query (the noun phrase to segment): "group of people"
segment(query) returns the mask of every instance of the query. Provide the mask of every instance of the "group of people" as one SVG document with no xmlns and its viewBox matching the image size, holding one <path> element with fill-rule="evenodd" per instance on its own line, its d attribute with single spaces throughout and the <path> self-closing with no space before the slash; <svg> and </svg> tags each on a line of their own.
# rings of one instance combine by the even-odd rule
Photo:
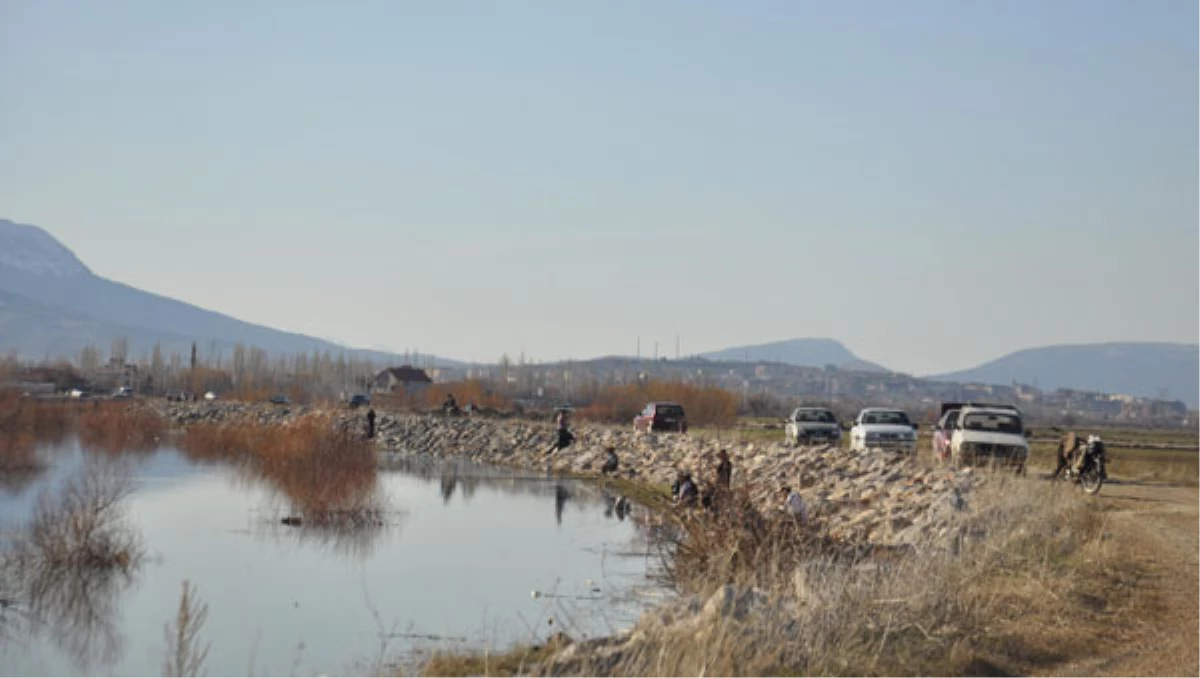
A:
<svg viewBox="0 0 1200 678">
<path fill-rule="evenodd" d="M 711 482 L 707 484 L 703 492 L 690 471 L 683 469 L 677 470 L 676 478 L 671 487 L 671 491 L 674 502 L 678 505 L 689 507 L 698 505 L 707 510 L 716 510 L 729 495 L 733 470 L 733 466 L 726 450 L 721 449 L 717 455 L 717 462 Z M 805 525 L 808 521 L 808 508 L 800 494 L 789 486 L 784 485 L 781 489 L 783 511 Z"/>
</svg>

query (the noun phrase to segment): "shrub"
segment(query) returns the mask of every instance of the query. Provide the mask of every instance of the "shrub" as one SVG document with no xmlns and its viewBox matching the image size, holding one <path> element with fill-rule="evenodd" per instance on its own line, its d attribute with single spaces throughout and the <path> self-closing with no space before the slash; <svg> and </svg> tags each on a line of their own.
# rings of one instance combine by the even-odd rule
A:
<svg viewBox="0 0 1200 678">
<path fill-rule="evenodd" d="M 125 403 L 113 402 L 95 402 L 78 416 L 78 429 L 81 443 L 114 454 L 128 451 L 140 451 L 154 449 L 167 431 L 166 420 L 160 415 Z"/>
<path fill-rule="evenodd" d="M 330 416 L 310 414 L 284 424 L 270 425 L 246 422 L 221 426 L 206 424 L 191 426 L 181 447 L 190 457 L 203 460 L 234 462 L 245 473 L 274 487 L 302 512 L 304 524 L 346 526 L 375 524 L 379 519 L 375 452 L 371 443 L 347 428 L 339 427 Z"/>
</svg>

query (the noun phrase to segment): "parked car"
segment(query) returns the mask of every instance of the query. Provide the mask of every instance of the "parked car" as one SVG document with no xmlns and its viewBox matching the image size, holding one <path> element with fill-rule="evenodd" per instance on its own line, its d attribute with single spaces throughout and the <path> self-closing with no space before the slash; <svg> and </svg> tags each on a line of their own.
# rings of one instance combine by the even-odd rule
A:
<svg viewBox="0 0 1200 678">
<path fill-rule="evenodd" d="M 942 414 L 933 429 L 931 448 L 935 459 L 944 462 L 949 459 L 950 453 L 951 436 L 956 426 L 961 411 L 956 407 L 952 409 L 947 409 L 943 406 Z"/>
<path fill-rule="evenodd" d="M 211 391 L 207 391 L 204 395 L 204 400 L 209 401 L 214 401 L 217 399 L 217 395 Z"/>
<path fill-rule="evenodd" d="M 639 415 L 635 416 L 633 423 L 635 431 L 649 432 L 654 431 L 687 433 L 687 421 L 683 407 L 677 403 L 667 402 L 653 402 L 648 404 Z"/>
<path fill-rule="evenodd" d="M 859 413 L 850 430 L 850 449 L 857 451 L 879 448 L 887 450 L 895 450 L 915 455 L 916 447 L 916 425 L 910 419 L 905 411 L 896 409 L 876 408 L 866 408 Z"/>
<path fill-rule="evenodd" d="M 1021 413 L 1016 407 L 1001 405 L 967 404 L 962 407 L 950 433 L 949 454 L 951 462 L 956 466 L 981 464 L 998 465 L 1013 468 L 1019 473 L 1023 473 L 1029 456 L 1029 445 Z"/>
<path fill-rule="evenodd" d="M 290 399 L 286 395 L 282 394 L 276 394 L 270 398 L 270 403 L 278 405 L 286 405 L 290 403 Z"/>
<path fill-rule="evenodd" d="M 788 445 L 813 444 L 823 443 L 836 445 L 841 439 L 841 429 L 836 417 L 833 412 L 825 408 L 811 407 L 801 407 L 793 411 L 789 418 L 785 420 L 785 441 Z"/>
<path fill-rule="evenodd" d="M 123 386 L 116 389 L 113 394 L 113 398 L 122 399 L 132 398 L 133 394 L 133 389 L 127 386 Z"/>
<path fill-rule="evenodd" d="M 350 408 L 356 408 L 360 406 L 369 405 L 370 403 L 370 399 L 367 395 L 361 394 L 357 394 L 351 397 L 348 404 Z"/>
</svg>

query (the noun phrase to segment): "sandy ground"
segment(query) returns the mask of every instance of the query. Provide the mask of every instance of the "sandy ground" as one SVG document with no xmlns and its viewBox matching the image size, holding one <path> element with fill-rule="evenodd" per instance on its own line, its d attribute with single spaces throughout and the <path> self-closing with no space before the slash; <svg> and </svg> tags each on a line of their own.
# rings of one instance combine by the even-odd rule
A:
<svg viewBox="0 0 1200 678">
<path fill-rule="evenodd" d="M 1136 564 L 1136 585 L 1128 608 L 1112 621 L 1113 627 L 1095 629 L 1103 641 L 1097 644 L 1099 652 L 1086 659 L 1059 666 L 1052 675 L 1121 676 L 1200 676 L 1200 511 L 1200 489 L 1155 483 L 1129 483 L 1105 484 L 1099 496 L 1110 520 L 1108 528 L 1114 541 Z"/>
</svg>

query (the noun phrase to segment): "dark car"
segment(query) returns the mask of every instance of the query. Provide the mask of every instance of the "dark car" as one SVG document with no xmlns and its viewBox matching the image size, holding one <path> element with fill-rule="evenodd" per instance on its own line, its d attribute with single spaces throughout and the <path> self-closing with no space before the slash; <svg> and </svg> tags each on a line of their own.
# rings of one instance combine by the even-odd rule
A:
<svg viewBox="0 0 1200 678">
<path fill-rule="evenodd" d="M 369 405 L 370 403 L 370 398 L 366 395 L 358 394 L 351 397 L 348 404 L 350 408 L 356 408 L 360 406 Z"/>
<path fill-rule="evenodd" d="M 643 411 L 634 418 L 634 431 L 659 431 L 687 433 L 687 421 L 683 407 L 677 403 L 665 402 L 648 403 Z"/>
<path fill-rule="evenodd" d="M 286 405 L 290 403 L 288 396 L 281 394 L 277 394 L 271 397 L 270 402 L 277 405 Z"/>
</svg>

